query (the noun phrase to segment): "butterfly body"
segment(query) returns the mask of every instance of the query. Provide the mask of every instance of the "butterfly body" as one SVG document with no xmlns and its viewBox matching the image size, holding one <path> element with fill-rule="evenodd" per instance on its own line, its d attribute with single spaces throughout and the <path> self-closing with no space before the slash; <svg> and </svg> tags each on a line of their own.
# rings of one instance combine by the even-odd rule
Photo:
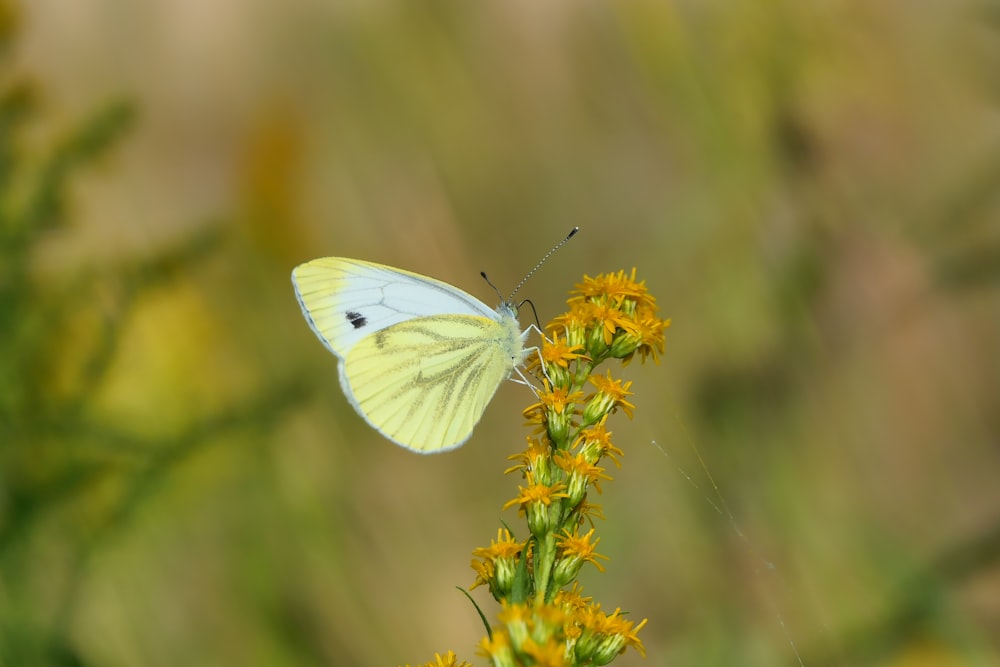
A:
<svg viewBox="0 0 1000 667">
<path fill-rule="evenodd" d="M 321 258 L 298 266 L 291 275 L 303 314 L 322 343 L 340 359 L 340 383 L 348 399 L 358 413 L 384 436 L 405 447 L 425 454 L 459 447 L 468 439 L 499 386 L 523 362 L 525 333 L 521 329 L 512 303 L 502 303 L 495 311 L 470 295 L 446 283 L 392 267 L 346 258 Z"/>
</svg>

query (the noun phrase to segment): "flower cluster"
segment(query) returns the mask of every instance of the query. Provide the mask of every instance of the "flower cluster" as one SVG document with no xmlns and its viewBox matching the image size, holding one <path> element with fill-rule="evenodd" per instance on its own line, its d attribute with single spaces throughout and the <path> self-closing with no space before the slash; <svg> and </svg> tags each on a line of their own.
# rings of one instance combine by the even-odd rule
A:
<svg viewBox="0 0 1000 667">
<path fill-rule="evenodd" d="M 523 412 L 532 431 L 525 450 L 511 457 L 515 464 L 505 472 L 522 476 L 516 496 L 504 505 L 504 509 L 516 507 L 527 523 L 527 533 L 518 539 L 508 527 L 500 529 L 494 542 L 473 552 L 472 567 L 476 574 L 473 588 L 484 585 L 501 605 L 497 626 L 488 628 L 479 650 L 496 667 L 563 667 L 607 664 L 630 647 L 644 655 L 644 648 L 636 633 L 647 623 L 628 621 L 619 608 L 608 614 L 589 598 L 584 598 L 577 576 L 586 563 L 603 572 L 593 518 L 602 518 L 600 506 L 588 501 L 591 488 L 600 494 L 602 481 L 611 481 L 602 464 L 609 458 L 617 467 L 622 451 L 613 444 L 606 423 L 609 416 L 619 410 L 631 417 L 635 406 L 629 402 L 631 384 L 595 370 L 601 363 L 615 358 L 627 363 L 634 357 L 657 359 L 664 349 L 664 333 L 670 322 L 658 318 L 655 299 L 648 294 L 644 283 L 636 281 L 634 268 L 630 275 L 623 272 L 586 277 L 571 295 L 568 312 L 552 320 L 539 352 L 527 360 L 526 369 L 538 378 L 537 401 Z M 426 667 L 460 666 L 450 653 L 451 662 L 427 663 Z"/>
</svg>

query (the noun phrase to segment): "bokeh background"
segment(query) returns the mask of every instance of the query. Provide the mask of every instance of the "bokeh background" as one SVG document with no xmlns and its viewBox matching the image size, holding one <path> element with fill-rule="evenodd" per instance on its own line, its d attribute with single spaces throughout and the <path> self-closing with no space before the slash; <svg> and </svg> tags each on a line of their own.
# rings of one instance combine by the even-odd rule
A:
<svg viewBox="0 0 1000 667">
<path fill-rule="evenodd" d="M 383 440 L 354 415 L 338 388 L 335 361 L 314 338 L 298 311 L 288 276 L 294 264 L 325 254 L 359 257 L 433 275 L 492 302 L 482 269 L 505 291 L 574 224 L 583 231 L 524 287 L 547 321 L 582 275 L 636 267 L 672 324 L 663 362 L 618 371 L 634 383 L 636 415 L 610 425 L 626 457 L 600 498 L 607 520 L 598 526 L 607 573 L 584 572 L 583 585 L 598 602 L 650 621 L 641 634 L 650 657 L 626 654 L 621 665 L 994 665 L 1000 657 L 1000 4 L 986 0 L 936 2 L 836 0 L 567 2 L 235 1 L 4 0 L 0 21 L 0 665 L 393 665 L 423 662 L 450 648 L 472 662 L 482 628 L 471 605 L 454 587 L 471 585 L 470 552 L 493 537 L 518 480 L 500 475 L 526 435 L 519 413 L 533 398 L 518 385 L 503 386 L 469 445 L 451 454 L 421 458 Z M 492 617 L 490 597 L 479 588 L 475 597 Z"/>
</svg>

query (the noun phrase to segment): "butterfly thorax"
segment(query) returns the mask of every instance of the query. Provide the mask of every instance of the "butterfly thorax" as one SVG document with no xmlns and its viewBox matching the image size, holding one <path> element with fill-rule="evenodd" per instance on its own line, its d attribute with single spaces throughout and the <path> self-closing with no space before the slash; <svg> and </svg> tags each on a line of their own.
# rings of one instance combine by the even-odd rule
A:
<svg viewBox="0 0 1000 667">
<path fill-rule="evenodd" d="M 505 301 L 496 307 L 497 321 L 502 325 L 503 336 L 499 343 L 507 352 L 511 362 L 510 370 L 522 364 L 525 353 L 524 342 L 529 331 L 522 331 L 517 318 L 517 312 L 512 303 Z"/>
</svg>

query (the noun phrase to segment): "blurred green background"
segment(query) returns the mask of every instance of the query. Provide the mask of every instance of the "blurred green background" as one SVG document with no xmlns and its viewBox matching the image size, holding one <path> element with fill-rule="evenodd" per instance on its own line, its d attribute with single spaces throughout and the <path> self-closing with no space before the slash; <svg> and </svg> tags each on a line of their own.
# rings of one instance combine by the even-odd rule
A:
<svg viewBox="0 0 1000 667">
<path fill-rule="evenodd" d="M 673 324 L 662 365 L 632 365 L 618 373 L 634 382 L 636 417 L 610 424 L 626 458 L 604 489 L 600 551 L 611 557 L 606 574 L 584 573 L 585 590 L 604 606 L 651 619 L 641 634 L 650 657 L 623 656 L 621 665 L 797 665 L 837 665 L 991 665 L 1000 663 L 1000 5 L 993 1 L 527 2 L 319 2 L 34 0 L 0 4 L 0 644 L 0 665 L 393 665 L 423 662 L 450 648 L 471 662 L 483 628 L 455 585 L 471 585 L 470 552 L 494 536 L 517 480 L 500 474 L 524 440 L 520 411 L 533 397 L 518 385 L 503 386 L 469 445 L 445 456 L 419 457 L 382 439 L 353 414 L 338 386 L 335 359 L 316 341 L 299 313 L 288 275 L 295 264 L 324 254 L 364 258 L 439 277 L 492 303 L 481 269 L 505 291 L 574 224 L 583 231 L 524 287 L 545 321 L 554 316 L 581 275 L 636 266 Z M 488 593 L 475 594 L 492 618 Z"/>
</svg>

